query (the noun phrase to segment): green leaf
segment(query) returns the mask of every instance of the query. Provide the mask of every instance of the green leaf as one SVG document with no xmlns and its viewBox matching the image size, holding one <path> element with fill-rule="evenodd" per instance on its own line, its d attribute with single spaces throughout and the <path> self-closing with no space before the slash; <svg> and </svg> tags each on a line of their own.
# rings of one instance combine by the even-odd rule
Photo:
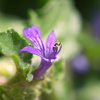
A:
<svg viewBox="0 0 100 100">
<path fill-rule="evenodd" d="M 5 55 L 5 56 L 9 56 L 12 57 L 16 65 L 16 67 L 22 69 L 21 72 L 23 69 L 24 75 L 25 76 L 26 76 L 30 69 L 29 64 L 31 64 L 31 62 L 32 54 L 31 54 L 27 52 L 20 52 L 18 51 L 29 44 L 24 40 L 24 39 L 20 37 L 18 33 L 12 29 L 8 29 L 10 30 L 7 30 L 7 32 L 1 32 L 0 35 L 0 49 L 1 53 Z"/>
<path fill-rule="evenodd" d="M 26 77 L 27 81 L 31 82 L 33 79 L 33 75 L 29 73 L 28 75 L 27 73 L 27 79 Z"/>
<path fill-rule="evenodd" d="M 63 70 L 62 60 L 58 60 L 60 61 L 54 63 L 54 71 L 52 79 L 52 81 L 55 80 L 57 80 L 60 76 Z"/>
</svg>

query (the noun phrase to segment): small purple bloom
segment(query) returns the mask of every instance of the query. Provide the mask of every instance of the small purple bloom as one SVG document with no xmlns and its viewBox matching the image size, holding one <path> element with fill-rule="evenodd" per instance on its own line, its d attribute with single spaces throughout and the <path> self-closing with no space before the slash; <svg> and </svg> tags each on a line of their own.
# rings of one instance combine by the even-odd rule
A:
<svg viewBox="0 0 100 100">
<path fill-rule="evenodd" d="M 32 25 L 30 29 L 28 26 L 28 29 L 24 28 L 23 30 L 24 36 L 32 42 L 37 48 L 35 48 L 31 46 L 27 46 L 20 50 L 21 51 L 27 51 L 31 53 L 41 57 L 41 63 L 40 65 L 33 75 L 33 79 L 39 79 L 46 71 L 52 64 L 54 60 L 58 59 L 58 54 L 60 51 L 62 47 L 61 43 L 60 46 L 60 47 L 59 49 L 57 44 L 56 46 L 56 37 L 54 31 L 51 32 L 48 37 L 46 41 L 46 47 L 44 44 L 41 38 L 41 34 L 39 28 L 36 26 Z"/>
<path fill-rule="evenodd" d="M 89 70 L 89 62 L 86 56 L 82 54 L 77 54 L 71 61 L 71 65 L 73 70 L 78 73 L 82 74 L 86 74 Z"/>
</svg>

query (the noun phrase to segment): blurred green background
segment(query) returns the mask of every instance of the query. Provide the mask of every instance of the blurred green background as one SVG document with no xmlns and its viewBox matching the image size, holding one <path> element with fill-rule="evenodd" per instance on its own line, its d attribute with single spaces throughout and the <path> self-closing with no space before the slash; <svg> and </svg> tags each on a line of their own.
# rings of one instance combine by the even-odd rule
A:
<svg viewBox="0 0 100 100">
<path fill-rule="evenodd" d="M 100 1 L 98 0 L 16 0 L 18 1 L 12 0 L 0 0 L 0 31 L 5 31 L 9 28 L 14 28 L 20 35 L 21 36 L 25 38 L 22 31 L 24 27 L 28 27 L 32 25 L 32 24 L 37 26 L 40 28 L 42 37 L 44 42 L 45 42 L 46 38 L 51 31 L 54 30 L 57 38 L 57 40 L 61 42 L 63 47 L 59 55 L 60 56 L 60 60 L 54 63 L 53 65 L 46 74 L 47 75 L 45 81 L 41 82 L 42 85 L 35 90 L 33 85 L 33 90 L 35 91 L 37 95 L 36 100 L 99 100 L 100 98 Z M 16 72 L 15 66 L 11 58 L 9 58 L 0 53 L 0 85 L 2 85 L 6 83 L 8 79 L 10 79 L 14 76 L 15 70 Z M 34 57 L 32 61 L 32 66 L 37 66 L 39 62 L 39 58 Z M 32 99 L 22 99 L 25 100 L 34 100 Z M 21 99 L 13 99 L 16 100 L 23 100 Z M 26 98 L 29 97 L 30 96 L 26 96 Z M 33 93 L 31 96 L 35 93 L 31 92 Z"/>
</svg>

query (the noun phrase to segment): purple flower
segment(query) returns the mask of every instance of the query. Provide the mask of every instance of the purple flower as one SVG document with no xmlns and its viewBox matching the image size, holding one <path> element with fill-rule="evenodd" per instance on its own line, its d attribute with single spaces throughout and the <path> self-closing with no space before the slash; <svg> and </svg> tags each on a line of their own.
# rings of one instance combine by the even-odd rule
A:
<svg viewBox="0 0 100 100">
<path fill-rule="evenodd" d="M 89 70 L 89 62 L 86 56 L 82 54 L 77 54 L 71 61 L 71 65 L 73 70 L 78 73 L 81 74 L 86 74 Z"/>
<path fill-rule="evenodd" d="M 58 59 L 58 54 L 60 51 L 62 47 L 62 46 L 63 45 L 59 44 L 60 45 L 59 49 L 57 44 L 56 41 L 56 37 L 54 31 L 51 32 L 48 37 L 46 41 L 46 47 L 44 44 L 41 38 L 41 34 L 39 28 L 36 26 L 32 25 L 30 29 L 28 26 L 28 29 L 24 28 L 23 30 L 24 36 L 32 42 L 37 48 L 31 46 L 27 46 L 20 50 L 21 51 L 27 51 L 31 53 L 41 57 L 41 63 L 40 65 L 33 75 L 33 79 L 39 79 L 52 64 L 54 60 Z"/>
</svg>

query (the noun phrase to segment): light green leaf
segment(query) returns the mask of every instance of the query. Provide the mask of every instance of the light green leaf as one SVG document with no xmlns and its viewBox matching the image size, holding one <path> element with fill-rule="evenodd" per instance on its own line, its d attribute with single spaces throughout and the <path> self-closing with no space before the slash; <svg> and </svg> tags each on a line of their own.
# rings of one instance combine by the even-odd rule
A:
<svg viewBox="0 0 100 100">
<path fill-rule="evenodd" d="M 28 75 L 27 73 L 27 78 L 26 78 L 30 83 L 33 79 L 33 75 L 29 73 Z"/>
<path fill-rule="evenodd" d="M 30 66 L 28 65 L 32 63 L 31 62 L 32 54 L 31 54 L 27 52 L 20 52 L 18 51 L 29 44 L 25 41 L 25 40 L 21 38 L 17 32 L 12 29 L 8 29 L 10 30 L 7 30 L 7 32 L 1 32 L 0 35 L 0 49 L 1 53 L 5 55 L 5 56 L 9 56 L 12 57 L 16 65 L 16 67 L 22 69 L 22 70 L 19 71 L 22 71 L 23 70 L 24 74 L 24 76 L 26 76 L 30 69 L 28 66 Z"/>
</svg>

